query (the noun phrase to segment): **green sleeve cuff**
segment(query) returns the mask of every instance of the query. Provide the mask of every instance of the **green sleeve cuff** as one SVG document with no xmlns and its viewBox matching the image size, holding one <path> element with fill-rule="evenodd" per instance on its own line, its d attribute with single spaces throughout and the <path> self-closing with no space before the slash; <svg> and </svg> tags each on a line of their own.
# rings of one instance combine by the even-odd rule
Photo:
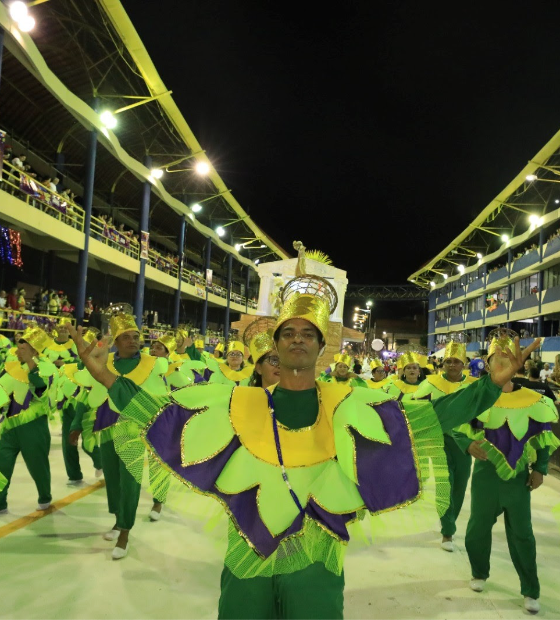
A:
<svg viewBox="0 0 560 620">
<path fill-rule="evenodd" d="M 131 401 L 142 389 L 131 380 L 121 376 L 115 382 L 108 391 L 109 396 L 119 411 L 123 411 Z"/>
<path fill-rule="evenodd" d="M 198 351 L 193 342 L 193 344 L 186 348 L 185 351 L 189 356 L 191 360 L 199 361 L 203 358 L 202 357 L 201 353 Z"/>
<path fill-rule="evenodd" d="M 452 430 L 447 434 L 452 437 L 463 453 L 467 454 L 469 447 L 473 440 L 469 437 L 463 433 L 456 430 Z"/>
<path fill-rule="evenodd" d="M 490 376 L 486 375 L 467 387 L 452 394 L 441 397 L 432 403 L 438 417 L 443 432 L 447 432 L 475 418 L 491 407 L 499 397 L 503 390 L 492 382 Z"/>
<path fill-rule="evenodd" d="M 550 456 L 550 450 L 546 449 L 537 449 L 536 452 L 537 456 L 536 460 L 532 465 L 532 469 L 539 472 L 544 475 L 548 475 L 548 464 Z"/>
<path fill-rule="evenodd" d="M 46 384 L 42 377 L 39 375 L 38 368 L 35 368 L 27 374 L 30 382 L 35 388 L 40 389 L 45 388 Z"/>
</svg>

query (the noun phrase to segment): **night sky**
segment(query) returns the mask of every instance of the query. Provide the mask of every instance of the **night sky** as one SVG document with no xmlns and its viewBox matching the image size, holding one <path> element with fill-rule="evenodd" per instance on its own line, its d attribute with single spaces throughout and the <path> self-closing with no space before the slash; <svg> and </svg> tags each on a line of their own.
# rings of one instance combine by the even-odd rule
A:
<svg viewBox="0 0 560 620">
<path fill-rule="evenodd" d="M 393 1 L 344 2 L 333 5 L 300 2 L 159 0 L 155 3 L 122 0 L 163 79 L 197 137 L 235 197 L 256 222 L 290 253 L 295 238 L 330 255 L 336 266 L 347 270 L 350 283 L 400 283 L 453 239 L 495 197 L 537 151 L 560 129 L 560 4 L 556 2 L 508 2 L 430 3 Z"/>
</svg>

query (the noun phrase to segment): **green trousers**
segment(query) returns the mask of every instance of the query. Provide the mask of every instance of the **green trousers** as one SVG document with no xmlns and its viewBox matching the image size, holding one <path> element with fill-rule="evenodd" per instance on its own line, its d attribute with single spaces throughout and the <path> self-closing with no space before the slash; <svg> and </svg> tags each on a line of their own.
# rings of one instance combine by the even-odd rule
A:
<svg viewBox="0 0 560 620">
<path fill-rule="evenodd" d="M 116 524 L 120 529 L 131 530 L 134 524 L 141 490 L 140 485 L 128 471 L 116 453 L 113 442 L 109 440 L 100 445 L 102 467 L 105 478 L 109 512 L 116 515 Z"/>
<path fill-rule="evenodd" d="M 504 514 L 505 529 L 508 546 L 511 558 L 521 583 L 521 594 L 535 599 L 539 598 L 540 588 L 537 572 L 536 555 L 536 544 L 531 524 L 530 490 L 526 485 L 529 473 L 527 469 L 511 480 L 505 481 L 499 478 L 492 463 L 477 460 L 474 467 L 471 488 L 471 513 L 466 532 L 465 544 L 471 565 L 473 578 L 486 579 L 490 576 L 490 559 L 492 540 L 492 529 L 499 515 Z"/>
<path fill-rule="evenodd" d="M 66 405 L 62 411 L 62 450 L 64 462 L 68 478 L 73 481 L 82 480 L 83 476 L 80 465 L 78 446 L 71 445 L 69 441 L 70 428 L 75 414 L 75 408 L 71 405 Z M 101 461 L 100 448 L 96 446 L 92 452 L 87 451 L 84 447 L 82 442 L 82 448 L 87 455 L 91 457 L 95 469 L 102 469 Z"/>
<path fill-rule="evenodd" d="M 441 519 L 441 534 L 445 537 L 452 537 L 456 531 L 456 522 L 461 510 L 471 472 L 472 457 L 468 454 L 464 453 L 452 437 L 444 434 L 444 449 L 446 454 L 448 466 L 451 491 L 450 496 L 450 504 L 448 509 Z"/>
<path fill-rule="evenodd" d="M 290 574 L 242 579 L 235 577 L 228 568 L 224 567 L 221 577 L 221 591 L 218 617 L 223 620 L 238 619 L 342 619 L 344 598 L 344 573 L 338 576 L 327 570 L 322 563 L 315 563 L 305 569 Z"/>
<path fill-rule="evenodd" d="M 51 477 L 49 459 L 49 455 L 51 440 L 48 424 L 48 417 L 45 415 L 19 427 L 14 428 L 2 434 L 0 438 L 0 471 L 9 482 L 0 493 L 0 510 L 7 509 L 7 495 L 12 475 L 18 455 L 21 453 L 28 470 L 36 485 L 38 493 L 38 503 L 43 504 L 49 503 L 52 499 L 51 490 Z"/>
</svg>

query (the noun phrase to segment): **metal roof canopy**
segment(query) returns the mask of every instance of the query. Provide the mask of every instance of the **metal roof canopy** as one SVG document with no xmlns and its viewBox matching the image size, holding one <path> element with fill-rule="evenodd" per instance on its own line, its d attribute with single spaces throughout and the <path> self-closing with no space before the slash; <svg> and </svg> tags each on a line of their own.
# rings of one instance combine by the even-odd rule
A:
<svg viewBox="0 0 560 620">
<path fill-rule="evenodd" d="M 163 167 L 181 157 L 196 156 L 196 160 L 209 162 L 159 76 L 120 2 L 99 0 L 84 3 L 73 0 L 56 0 L 32 8 L 38 24 L 32 37 L 19 32 L 8 15 L 5 7 L 0 4 L 0 22 L 7 34 L 5 48 L 13 54 L 5 53 L 0 104 L 5 128 L 47 160 L 54 161 L 56 152 L 64 152 L 66 176 L 80 180 L 83 168 L 87 131 L 93 126 L 99 130 L 99 143 L 105 147 L 97 150 L 95 205 L 108 208 L 112 191 L 115 210 L 133 221 L 138 221 L 142 181 L 149 179 L 149 171 L 140 163 L 147 152 L 153 154 L 153 167 Z M 194 220 L 188 219 L 187 243 L 201 251 L 206 240 L 193 232 L 212 238 L 218 251 L 233 254 L 240 263 L 253 267 L 253 260 L 265 253 L 283 258 L 288 255 L 254 223 L 233 197 L 213 167 L 207 179 L 188 173 L 169 173 L 153 184 L 151 216 L 153 238 L 174 239 L 178 226 L 177 215 L 193 215 L 185 203 L 204 202 L 204 213 Z M 82 102 L 91 103 L 94 95 L 113 109 L 127 105 L 141 97 L 165 96 L 118 115 L 119 125 L 115 132 L 108 131 L 100 124 L 98 115 Z M 248 258 L 220 239 L 211 227 L 218 224 L 227 224 L 234 240 L 256 239 L 267 247 Z M 198 220 L 205 218 L 209 221 L 207 227 Z M 20 62 L 30 72 L 21 71 Z"/>
<path fill-rule="evenodd" d="M 534 214 L 541 217 L 559 207 L 553 200 L 560 199 L 560 189 L 555 184 L 560 182 L 560 130 L 535 156 L 504 189 L 493 199 L 473 222 L 443 250 L 419 269 L 409 276 L 408 280 L 424 287 L 429 287 L 431 281 L 441 282 L 444 273 L 450 277 L 456 273 L 457 265 L 462 264 L 465 268 L 484 263 L 484 255 L 495 254 L 494 258 L 505 253 L 515 245 L 501 240 L 501 235 L 506 234 L 511 238 L 529 230 L 528 216 Z M 528 175 L 535 175 L 537 180 L 527 181 Z M 538 226 L 532 226 L 534 233 L 538 232 Z M 477 257 L 478 252 L 483 255 L 483 260 Z"/>
</svg>

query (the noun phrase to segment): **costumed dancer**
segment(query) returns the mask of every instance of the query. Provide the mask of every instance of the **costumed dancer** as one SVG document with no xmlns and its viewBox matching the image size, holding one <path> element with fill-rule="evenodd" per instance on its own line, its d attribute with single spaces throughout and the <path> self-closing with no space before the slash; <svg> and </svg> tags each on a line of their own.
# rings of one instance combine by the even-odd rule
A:
<svg viewBox="0 0 560 620">
<path fill-rule="evenodd" d="M 540 487 L 547 472 L 549 457 L 560 444 L 551 429 L 551 423 L 558 422 L 558 412 L 552 400 L 541 394 L 508 381 L 503 385 L 500 397 L 493 405 L 461 429 L 466 435 L 462 438 L 457 434 L 457 440 L 464 449 L 475 439 L 484 453 L 475 459 L 471 484 L 471 513 L 466 532 L 465 544 L 472 570 L 471 590 L 482 592 L 490 575 L 490 558 L 492 542 L 492 529 L 499 515 L 504 514 L 505 531 L 511 558 L 519 577 L 526 610 L 536 614 L 539 610 L 540 585 L 537 573 L 536 546 L 531 520 L 531 492 Z M 511 329 L 499 328 L 489 333 L 488 366 L 491 373 L 511 371 L 511 361 L 503 352 L 519 339 Z"/>
<path fill-rule="evenodd" d="M 283 303 L 274 334 L 280 362 L 280 382 L 273 390 L 204 383 L 179 390 L 164 398 L 155 398 L 124 377 L 116 377 L 106 366 L 107 347 L 87 347 L 78 339 L 78 351 L 92 375 L 109 390 L 112 399 L 123 412 L 114 438 L 120 454 L 138 480 L 142 475 L 140 459 L 147 445 L 161 466 L 163 477 L 172 471 L 182 484 L 219 500 L 230 518 L 230 538 L 221 580 L 219 618 L 343 618 L 343 556 L 349 537 L 347 525 L 368 511 L 373 514 L 408 505 L 421 497 L 421 478 L 428 478 L 429 471 L 420 468 L 418 456 L 443 464 L 436 472 L 444 482 L 447 475 L 442 433 L 462 421 L 468 421 L 492 405 L 501 393 L 501 388 L 536 346 L 536 342 L 521 352 L 517 341 L 510 368 L 497 368 L 493 374 L 452 395 L 440 398 L 434 403 L 413 401 L 400 404 L 381 390 L 356 389 L 344 384 L 315 382 L 315 365 L 326 344 L 330 315 L 337 303 L 336 291 L 328 281 L 313 275 L 293 278 L 283 290 Z M 439 515 L 444 513 L 449 503 L 446 494 L 435 496 Z"/>
<path fill-rule="evenodd" d="M 63 316 L 52 331 L 54 339 L 50 345 L 45 350 L 45 354 L 58 368 L 65 364 L 74 362 L 77 357 L 77 351 L 74 342 L 69 336 L 68 325 L 72 325 L 72 320 Z"/>
<path fill-rule="evenodd" d="M 324 382 L 334 382 L 351 386 L 352 387 L 362 387 L 367 388 L 368 384 L 356 374 L 350 371 L 350 367 L 353 366 L 353 360 L 351 356 L 347 354 L 340 354 L 335 362 L 333 371 L 329 373 L 323 371 L 318 378 L 319 381 Z"/>
<path fill-rule="evenodd" d="M 113 440 L 113 434 L 119 419 L 119 409 L 104 386 L 98 383 L 86 369 L 74 373 L 74 377 L 79 384 L 89 389 L 87 401 L 78 405 L 75 417 L 71 427 L 71 441 L 76 444 L 83 429 L 86 441 L 89 433 L 93 432 L 100 445 L 102 467 L 105 478 L 109 512 L 117 517 L 112 529 L 103 534 L 105 540 L 117 542 L 112 554 L 113 560 L 124 558 L 128 552 L 129 532 L 134 525 L 140 494 L 140 485 L 129 473 L 115 451 Z M 109 354 L 108 367 L 113 376 L 125 377 L 135 385 L 140 386 L 149 393 L 156 395 L 166 395 L 168 390 L 163 377 L 168 369 L 168 362 L 163 358 L 156 358 L 140 352 L 140 333 L 132 313 L 132 308 L 127 304 L 114 304 L 105 312 L 111 315 L 109 321 L 110 332 L 117 352 Z M 155 500 L 150 515 L 161 512 L 161 503 Z M 70 325 L 70 332 L 74 338 L 75 330 Z"/>
<path fill-rule="evenodd" d="M 249 386 L 267 388 L 278 383 L 280 378 L 279 359 L 273 337 L 276 319 L 272 317 L 260 317 L 248 325 L 243 334 L 243 339 L 244 343 L 249 349 L 254 365 L 253 373 L 250 379 Z"/>
<path fill-rule="evenodd" d="M 427 360 L 426 352 L 424 348 L 419 345 L 405 345 L 397 349 L 397 372 L 402 376 L 386 384 L 384 390 L 390 395 L 398 400 L 403 402 L 411 400 L 422 382 L 422 367 L 425 367 Z"/>
<path fill-rule="evenodd" d="M 9 352 L 13 345 L 12 341 L 3 334 L 0 334 L 0 374 L 3 370 L 5 361 Z"/>
<path fill-rule="evenodd" d="M 83 480 L 83 475 L 80 464 L 78 445 L 70 440 L 70 435 L 79 402 L 87 409 L 87 402 L 89 389 L 79 385 L 75 378 L 76 371 L 83 369 L 83 364 L 78 359 L 78 363 L 65 363 L 60 369 L 60 374 L 58 384 L 58 407 L 61 412 L 62 428 L 62 452 L 69 486 L 76 486 L 81 484 Z M 99 478 L 103 475 L 100 450 L 93 438 L 86 446 L 87 441 L 82 438 L 82 449 L 92 460 L 95 471 L 95 477 Z M 99 332 L 96 328 L 88 328 L 83 335 L 84 341 L 91 343 L 98 340 Z M 50 348 L 45 351 L 52 351 L 52 344 Z"/>
<path fill-rule="evenodd" d="M 451 492 L 449 509 L 441 519 L 442 549 L 450 552 L 454 552 L 453 537 L 456 531 L 456 522 L 461 510 L 471 472 L 472 459 L 470 451 L 477 453 L 480 448 L 474 441 L 465 451 L 456 443 L 452 431 L 444 435 L 444 447 L 448 465 Z M 445 349 L 443 360 L 443 374 L 439 375 L 433 374 L 427 376 L 414 394 L 414 399 L 427 399 L 434 401 L 441 397 L 455 392 L 466 387 L 478 379 L 464 375 L 464 369 L 467 363 L 466 348 L 463 335 L 458 333 L 454 333 L 449 336 Z"/>
<path fill-rule="evenodd" d="M 220 341 L 216 345 L 213 354 L 214 358 L 220 362 L 224 362 L 224 354 L 225 348 L 224 343 Z"/>
<path fill-rule="evenodd" d="M 38 493 L 38 510 L 48 510 L 52 499 L 49 455 L 51 439 L 48 424 L 48 416 L 51 405 L 52 390 L 56 390 L 57 368 L 41 354 L 50 341 L 48 334 L 40 328 L 36 327 L 25 331 L 17 342 L 17 354 L 18 360 L 6 362 L 4 372 L 0 378 L 0 407 L 7 407 L 7 411 L 0 419 L 0 473 L 7 481 L 0 495 L 0 513 L 7 513 L 7 496 L 17 456 L 21 453 L 29 472 L 35 483 Z"/>
<path fill-rule="evenodd" d="M 229 385 L 237 385 L 248 386 L 249 382 L 255 366 L 245 361 L 245 346 L 241 341 L 235 340 L 230 340 L 227 345 L 225 362 L 221 363 L 214 359 L 210 358 L 206 358 L 205 362 L 207 366 L 204 375 L 196 377 L 196 382 L 205 381 L 212 383 L 219 383 Z"/>
<path fill-rule="evenodd" d="M 367 386 L 371 388 L 378 389 L 382 389 L 392 381 L 386 374 L 384 365 L 382 361 L 375 357 L 370 363 L 371 373 L 371 378 L 366 381 Z"/>
<path fill-rule="evenodd" d="M 165 358 L 169 363 L 168 369 L 165 375 L 165 380 L 170 391 L 183 387 L 193 383 L 194 379 L 182 370 L 183 365 L 187 362 L 179 357 L 178 361 L 171 361 L 172 357 L 175 352 L 177 344 L 176 334 L 172 333 L 167 333 L 153 341 L 150 347 L 150 356 Z"/>
</svg>

